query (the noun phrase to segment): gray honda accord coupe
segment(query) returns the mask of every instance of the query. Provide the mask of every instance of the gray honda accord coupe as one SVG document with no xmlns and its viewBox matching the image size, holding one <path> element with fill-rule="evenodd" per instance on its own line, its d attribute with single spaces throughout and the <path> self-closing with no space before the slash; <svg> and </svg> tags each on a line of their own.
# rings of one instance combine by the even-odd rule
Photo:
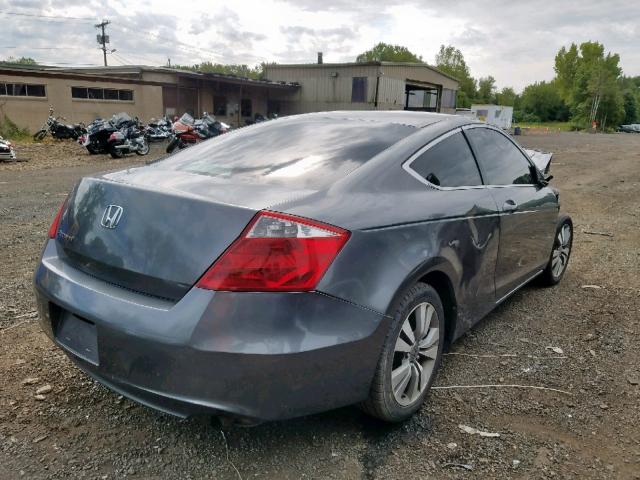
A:
<svg viewBox="0 0 640 480">
<path fill-rule="evenodd" d="M 331 112 L 292 116 L 239 129 L 145 166 L 80 179 L 55 217 L 34 278 L 42 328 L 79 368 L 114 391 L 150 407 L 179 416 L 208 414 L 247 423 L 289 418 L 353 404 L 386 421 L 403 421 L 420 408 L 440 366 L 444 349 L 488 313 L 533 278 L 546 285 L 558 284 L 566 269 L 572 245 L 572 221 L 559 212 L 559 195 L 516 142 L 497 128 L 462 117 L 418 112 Z"/>
</svg>

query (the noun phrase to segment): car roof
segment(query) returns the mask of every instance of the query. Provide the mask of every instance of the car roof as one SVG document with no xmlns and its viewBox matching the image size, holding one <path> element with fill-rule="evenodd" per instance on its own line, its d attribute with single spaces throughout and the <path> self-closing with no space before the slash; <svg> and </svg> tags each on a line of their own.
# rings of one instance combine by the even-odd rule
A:
<svg viewBox="0 0 640 480">
<path fill-rule="evenodd" d="M 474 122 L 467 117 L 455 115 L 429 112 L 396 110 L 379 111 L 361 110 L 353 110 L 349 111 L 337 111 L 317 112 L 298 115 L 283 118 L 297 119 L 304 118 L 312 118 L 325 119 L 339 121 L 354 121 L 373 122 L 402 124 L 420 128 L 441 123 L 446 123 L 453 127 Z"/>
</svg>

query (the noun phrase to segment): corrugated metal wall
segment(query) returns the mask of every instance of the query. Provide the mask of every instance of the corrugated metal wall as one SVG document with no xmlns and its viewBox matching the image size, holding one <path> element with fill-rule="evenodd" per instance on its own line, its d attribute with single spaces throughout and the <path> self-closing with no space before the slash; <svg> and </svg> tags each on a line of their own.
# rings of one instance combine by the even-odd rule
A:
<svg viewBox="0 0 640 480">
<path fill-rule="evenodd" d="M 377 108 L 383 110 L 404 108 L 405 100 L 405 82 L 409 80 L 455 90 L 458 88 L 457 82 L 427 67 L 398 65 L 357 65 L 307 64 L 309 65 L 265 66 L 265 76 L 270 80 L 277 81 L 298 82 L 302 86 L 299 92 L 283 103 L 283 114 L 290 114 L 343 109 L 352 110 L 369 110 L 375 108 L 376 80 L 379 75 Z M 352 85 L 353 77 L 367 77 L 366 103 L 352 102 Z"/>
<path fill-rule="evenodd" d="M 378 89 L 378 109 L 403 109 L 405 101 L 405 81 L 398 78 L 391 78 L 387 76 L 381 76 Z"/>
</svg>

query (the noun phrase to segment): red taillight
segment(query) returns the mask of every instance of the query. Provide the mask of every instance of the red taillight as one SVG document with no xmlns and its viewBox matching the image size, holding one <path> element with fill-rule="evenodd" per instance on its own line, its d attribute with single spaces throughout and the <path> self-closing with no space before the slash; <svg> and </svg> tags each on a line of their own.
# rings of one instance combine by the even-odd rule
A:
<svg viewBox="0 0 640 480">
<path fill-rule="evenodd" d="M 204 289 L 234 291 L 306 291 L 313 290 L 350 236 L 350 231 L 304 218 L 274 212 L 264 211 L 257 214 L 243 232 L 201 278 L 197 286 Z"/>
<path fill-rule="evenodd" d="M 66 204 L 68 200 L 65 199 L 55 216 L 51 225 L 48 232 L 49 239 L 55 239 L 57 235 L 58 230 L 61 217 L 65 209 Z"/>
</svg>

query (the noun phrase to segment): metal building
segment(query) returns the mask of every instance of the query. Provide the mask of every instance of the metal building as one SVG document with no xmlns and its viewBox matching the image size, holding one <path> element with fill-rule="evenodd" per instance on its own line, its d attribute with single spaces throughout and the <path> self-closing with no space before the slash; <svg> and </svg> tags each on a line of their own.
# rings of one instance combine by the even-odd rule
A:
<svg viewBox="0 0 640 480">
<path fill-rule="evenodd" d="M 65 68 L 41 66 L 25 66 L 0 63 L 0 121 L 7 117 L 21 127 L 36 131 L 46 119 L 49 107 L 53 105 L 56 115 L 63 115 L 69 122 L 90 122 L 97 117 L 108 118 L 115 113 L 124 111 L 145 121 L 153 117 L 180 115 L 185 112 L 198 116 L 205 112 L 213 113 L 221 120 L 234 126 L 242 126 L 254 119 L 258 115 L 280 114 L 282 99 L 288 99 L 299 87 L 295 84 L 250 79 L 228 75 L 187 71 L 161 67 L 138 66 Z"/>
<path fill-rule="evenodd" d="M 371 109 L 390 110 L 412 110 L 451 113 L 455 113 L 458 80 L 426 64 L 386 62 L 348 63 L 321 63 L 321 55 L 317 64 L 265 64 L 265 77 L 272 81 L 281 81 L 297 83 L 301 86 L 299 90 L 290 94 L 281 104 L 281 114 L 289 114 L 335 110 Z"/>
</svg>

